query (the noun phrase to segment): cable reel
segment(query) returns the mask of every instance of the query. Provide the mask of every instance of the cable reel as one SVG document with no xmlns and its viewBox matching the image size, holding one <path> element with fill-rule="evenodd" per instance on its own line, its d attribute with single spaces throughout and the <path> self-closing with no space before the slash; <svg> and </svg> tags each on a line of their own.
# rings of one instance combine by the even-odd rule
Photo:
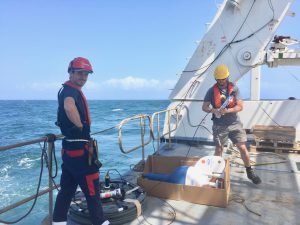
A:
<svg viewBox="0 0 300 225">
<path fill-rule="evenodd" d="M 144 190 L 140 187 L 124 180 L 110 180 L 106 179 L 105 182 L 100 182 L 100 196 L 104 214 L 112 225 L 119 225 L 127 223 L 135 219 L 139 216 L 138 211 L 136 204 L 140 204 L 140 208 L 143 209 L 144 205 L 144 201 L 146 197 Z M 75 195 L 74 200 L 70 207 L 69 211 L 68 218 L 74 222 L 85 225 L 91 225 L 92 223 L 90 220 L 89 213 L 86 200 L 84 195 L 82 191 L 78 191 Z M 137 203 L 133 203 L 134 200 Z M 126 201 L 128 199 L 131 201 Z"/>
</svg>

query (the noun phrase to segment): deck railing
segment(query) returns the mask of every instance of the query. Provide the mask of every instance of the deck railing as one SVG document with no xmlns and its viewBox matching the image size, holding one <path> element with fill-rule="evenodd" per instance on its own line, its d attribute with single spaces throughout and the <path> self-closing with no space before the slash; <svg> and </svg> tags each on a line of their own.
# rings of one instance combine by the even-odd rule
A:
<svg viewBox="0 0 300 225">
<path fill-rule="evenodd" d="M 152 136 L 151 127 L 150 122 L 151 124 L 151 120 L 149 115 L 145 115 L 141 114 L 122 120 L 121 123 L 119 125 L 118 137 L 119 145 L 120 150 L 125 154 L 127 154 L 140 148 L 142 149 L 142 162 L 146 161 L 145 160 L 145 146 L 149 144 L 152 140 L 153 137 Z M 140 129 L 141 135 L 141 143 L 138 145 L 133 147 L 128 150 L 124 150 L 122 138 L 123 137 L 122 132 L 122 127 L 129 122 L 134 120 L 138 120 L 139 122 Z M 145 141 L 145 133 L 146 121 L 148 121 L 149 133 L 149 137 L 147 141 Z"/>
<path fill-rule="evenodd" d="M 140 148 L 142 149 L 142 162 L 146 161 L 145 160 L 145 146 L 149 144 L 152 140 L 156 140 L 160 142 L 160 134 L 159 130 L 160 126 L 160 120 L 159 116 L 163 113 L 167 113 L 167 117 L 168 131 L 165 135 L 169 135 L 169 144 L 171 144 L 171 132 L 177 129 L 178 121 L 178 114 L 176 109 L 169 109 L 153 113 L 151 119 L 150 116 L 141 114 L 123 120 L 117 125 L 112 127 L 92 134 L 93 135 L 99 134 L 107 131 L 113 129 L 118 128 L 118 136 L 119 148 L 125 155 Z M 59 185 L 54 185 L 53 181 L 52 170 L 52 157 L 56 140 L 60 140 L 64 137 L 62 135 L 47 134 L 46 136 L 14 144 L 4 146 L 0 146 L 0 152 L 10 150 L 21 147 L 39 143 L 47 143 L 47 162 L 46 162 L 48 169 L 49 176 L 48 179 L 48 188 L 28 197 L 21 200 L 17 202 L 0 209 L 0 215 L 8 211 L 24 204 L 45 194 L 49 193 L 49 202 L 48 206 L 49 216 L 48 216 L 50 225 L 52 221 L 53 209 L 53 192 Z M 125 150 L 122 139 L 122 130 L 123 126 L 129 122 L 130 121 L 138 120 L 140 128 L 141 136 L 141 143 L 138 145 L 129 149 L 130 150 Z M 171 111 L 176 110 L 176 126 L 171 130 L 170 122 L 171 120 Z M 154 120 L 157 116 L 156 128 L 157 138 L 154 137 Z M 148 140 L 145 140 L 146 125 L 149 129 L 149 136 Z M 159 143 L 158 144 L 158 150 L 159 148 Z"/>
<path fill-rule="evenodd" d="M 179 118 L 179 114 L 177 108 L 170 108 L 172 109 L 168 109 L 156 112 L 152 114 L 151 121 L 151 128 L 153 135 L 154 140 L 158 141 L 157 142 L 157 150 L 159 150 L 160 146 L 160 138 L 166 136 L 164 135 L 168 135 L 168 148 L 171 149 L 171 133 L 177 129 L 178 127 Z M 165 133 L 161 135 L 160 134 L 160 115 L 164 113 L 166 113 L 165 119 L 165 123 L 167 123 L 167 125 L 168 131 Z M 171 113 L 173 112 L 174 113 L 175 111 L 176 118 L 175 128 L 171 129 L 171 117 L 175 115 Z M 155 138 L 155 134 L 154 123 L 156 117 L 156 132 L 157 134 Z"/>
<path fill-rule="evenodd" d="M 17 202 L 9 205 L 1 209 L 0 210 L 0 214 L 2 214 L 8 211 L 26 203 L 47 193 L 49 193 L 49 202 L 48 206 L 49 214 L 49 218 L 52 218 L 53 210 L 53 190 L 57 188 L 60 185 L 56 186 L 53 186 L 52 175 L 52 153 L 54 149 L 54 143 L 56 139 L 59 139 L 63 137 L 62 135 L 57 135 L 49 134 L 47 136 L 35 139 L 22 142 L 5 146 L 0 146 L 0 151 L 2 151 L 11 150 L 16 148 L 43 142 L 47 142 L 47 147 L 48 163 L 47 161 L 49 175 L 48 182 L 48 188 L 28 197 Z"/>
</svg>

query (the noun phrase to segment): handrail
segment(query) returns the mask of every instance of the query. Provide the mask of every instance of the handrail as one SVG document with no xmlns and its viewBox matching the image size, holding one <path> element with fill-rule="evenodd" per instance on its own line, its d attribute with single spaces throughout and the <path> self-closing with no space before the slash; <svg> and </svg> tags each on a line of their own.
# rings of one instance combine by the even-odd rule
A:
<svg viewBox="0 0 300 225">
<path fill-rule="evenodd" d="M 46 136 L 39 138 L 22 142 L 14 144 L 4 146 L 0 146 L 0 151 L 4 151 L 9 150 L 20 147 L 38 143 L 47 141 L 48 147 L 48 157 L 49 155 L 48 162 L 49 167 L 48 170 L 49 174 L 48 179 L 48 189 L 45 190 L 33 195 L 29 197 L 12 204 L 4 208 L 0 209 L 0 214 L 24 204 L 29 201 L 33 200 L 33 199 L 42 195 L 46 193 L 49 193 L 49 202 L 48 206 L 49 213 L 50 223 L 52 222 L 53 206 L 53 190 L 57 187 L 53 187 L 52 174 L 52 152 L 54 148 L 54 144 L 55 140 L 63 137 L 63 135 L 54 135 L 55 139 L 53 140 L 48 140 L 48 136 Z"/>
<path fill-rule="evenodd" d="M 0 214 L 4 213 L 19 206 L 28 202 L 32 200 L 36 197 L 36 194 L 34 194 L 29 197 L 25 198 L 24 199 L 10 205 L 0 209 Z M 38 197 L 48 193 L 54 190 L 55 189 L 57 188 L 53 186 L 52 188 L 48 188 L 39 192 L 37 195 Z M 58 187 L 60 187 L 59 183 L 57 186 Z"/>
<path fill-rule="evenodd" d="M 39 192 L 29 197 L 23 199 L 15 203 L 9 205 L 1 209 L 0 210 L 0 214 L 15 208 L 28 202 L 44 194 L 49 193 L 49 213 L 50 223 L 52 222 L 53 200 L 53 191 L 56 187 L 53 186 L 53 183 L 51 178 L 52 174 L 52 152 L 54 149 L 54 144 L 55 140 L 60 138 L 64 136 L 60 135 L 57 135 L 49 134 L 45 136 L 35 139 L 25 141 L 14 144 L 12 144 L 4 146 L 0 146 L 0 151 L 4 151 L 9 150 L 20 147 L 34 144 L 42 142 L 47 142 L 48 146 L 48 155 L 50 156 L 47 163 L 49 166 L 48 170 L 49 172 L 49 184 L 47 189 Z"/>
<path fill-rule="evenodd" d="M 0 152 L 2 151 L 11 150 L 16 148 L 43 142 L 47 142 L 48 154 L 48 168 L 49 176 L 48 183 L 48 188 L 28 197 L 4 207 L 0 209 L 0 214 L 2 214 L 8 211 L 24 204 L 38 197 L 47 193 L 49 193 L 49 205 L 48 203 L 49 211 L 49 215 L 48 217 L 50 221 L 49 220 L 50 225 L 52 223 L 53 203 L 53 190 L 60 186 L 59 184 L 54 186 L 53 187 L 52 174 L 52 152 L 54 149 L 54 143 L 55 141 L 63 138 L 64 136 L 61 134 L 56 135 L 50 134 L 39 138 L 28 140 L 21 142 L 13 144 L 6 145 L 4 146 L 0 146 Z M 101 133 L 112 129 L 117 127 L 117 124 L 116 126 L 91 134 L 92 135 Z M 51 137 L 48 135 L 52 135 L 52 137 L 56 137 L 53 139 L 48 137 Z"/>
<path fill-rule="evenodd" d="M 119 133 L 118 137 L 119 145 L 120 150 L 125 154 L 127 154 L 140 148 L 142 148 L 142 159 L 144 162 L 144 146 L 148 145 L 151 141 L 152 139 L 150 123 L 151 122 L 150 117 L 151 116 L 147 115 L 139 114 L 141 115 L 136 115 L 132 117 L 122 120 L 119 125 Z M 141 136 L 141 144 L 130 149 L 126 151 L 124 149 L 122 142 L 122 126 L 132 120 L 136 120 L 138 119 L 140 120 Z M 149 127 L 150 133 L 148 141 L 145 142 L 144 140 L 145 130 L 144 131 L 145 123 L 145 119 L 148 119 L 149 121 Z"/>
<path fill-rule="evenodd" d="M 15 148 L 22 147 L 28 145 L 34 144 L 46 141 L 47 140 L 47 136 L 46 136 L 39 138 L 25 141 L 23 142 L 15 143 L 17 144 L 12 144 L 4 146 L 0 146 L 0 151 L 4 151 L 9 150 Z M 57 140 L 58 139 L 59 139 L 63 137 L 63 135 L 59 134 L 61 135 L 55 135 Z"/>
<path fill-rule="evenodd" d="M 152 114 L 151 121 L 151 128 L 153 135 L 154 140 L 157 140 L 157 149 L 159 149 L 160 145 L 160 126 L 159 128 L 160 122 L 160 114 L 168 112 L 167 113 L 167 118 L 168 128 L 168 132 L 162 135 L 164 136 L 168 134 L 169 136 L 168 147 L 170 150 L 171 146 L 171 133 L 177 129 L 178 127 L 179 114 L 177 108 L 170 108 L 172 109 L 168 109 L 156 112 Z M 171 115 L 170 116 L 171 111 L 176 111 L 176 120 L 175 129 L 174 127 L 171 131 L 171 125 L 170 121 Z M 155 138 L 154 133 L 154 121 L 156 115 L 157 117 L 157 138 Z"/>
</svg>

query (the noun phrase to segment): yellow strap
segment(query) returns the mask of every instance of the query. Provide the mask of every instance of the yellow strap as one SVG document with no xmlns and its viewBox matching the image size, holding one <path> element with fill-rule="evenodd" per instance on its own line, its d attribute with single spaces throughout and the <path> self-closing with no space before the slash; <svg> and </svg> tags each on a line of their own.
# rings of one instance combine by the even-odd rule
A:
<svg viewBox="0 0 300 225">
<path fill-rule="evenodd" d="M 141 205 L 139 201 L 135 199 L 124 199 L 125 202 L 134 203 L 136 207 L 137 211 L 137 216 L 138 218 L 141 214 L 142 210 Z"/>
</svg>

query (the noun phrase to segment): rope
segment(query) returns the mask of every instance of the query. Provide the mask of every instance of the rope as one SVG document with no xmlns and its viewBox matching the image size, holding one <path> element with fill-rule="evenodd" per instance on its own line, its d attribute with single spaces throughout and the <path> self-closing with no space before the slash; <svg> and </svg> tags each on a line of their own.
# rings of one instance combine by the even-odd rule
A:
<svg viewBox="0 0 300 225">
<path fill-rule="evenodd" d="M 232 201 L 243 205 L 247 211 L 248 211 L 258 216 L 263 216 L 259 213 L 254 211 L 247 206 L 245 202 L 246 200 L 242 197 L 236 194 L 232 194 L 231 197 L 232 198 L 228 201 Z"/>
<path fill-rule="evenodd" d="M 169 225 L 173 223 L 175 221 L 176 217 L 176 211 L 172 205 L 166 201 L 166 200 L 155 197 L 164 203 L 166 203 L 168 207 L 169 215 L 172 216 L 171 221 L 166 225 Z M 154 225 L 152 224 L 148 221 L 143 213 L 142 214 L 143 218 L 145 222 L 149 225 Z M 143 221 L 138 221 L 143 224 L 144 224 Z"/>
<path fill-rule="evenodd" d="M 47 134 L 46 136 L 47 138 L 44 143 L 44 158 L 48 172 L 49 176 L 51 179 L 54 185 L 58 192 L 60 190 L 54 179 L 57 177 L 58 173 L 58 165 L 56 156 L 55 151 L 55 145 L 54 143 L 56 139 L 56 136 L 53 134 Z M 46 149 L 47 150 L 48 150 L 45 146 L 45 142 L 53 142 L 53 147 L 51 153 L 53 156 L 53 157 L 55 164 L 55 174 L 53 177 L 52 175 L 50 176 L 50 170 L 49 161 L 47 153 Z M 54 136 L 55 138 L 52 137 Z"/>
<path fill-rule="evenodd" d="M 114 129 L 119 127 L 120 124 L 118 124 L 114 126 L 103 130 L 101 131 L 92 133 L 91 135 L 95 135 L 106 132 L 107 131 Z"/>
<path fill-rule="evenodd" d="M 125 202 L 132 203 L 136 206 L 137 212 L 137 217 L 138 217 L 140 216 L 142 212 L 142 208 L 141 204 L 138 200 L 134 199 L 131 199 L 127 198 L 123 200 Z"/>
<path fill-rule="evenodd" d="M 257 103 L 259 107 L 271 120 L 273 122 L 278 126 L 282 126 L 274 120 L 266 111 L 262 106 L 262 104 L 259 104 L 257 101 Z"/>
</svg>

